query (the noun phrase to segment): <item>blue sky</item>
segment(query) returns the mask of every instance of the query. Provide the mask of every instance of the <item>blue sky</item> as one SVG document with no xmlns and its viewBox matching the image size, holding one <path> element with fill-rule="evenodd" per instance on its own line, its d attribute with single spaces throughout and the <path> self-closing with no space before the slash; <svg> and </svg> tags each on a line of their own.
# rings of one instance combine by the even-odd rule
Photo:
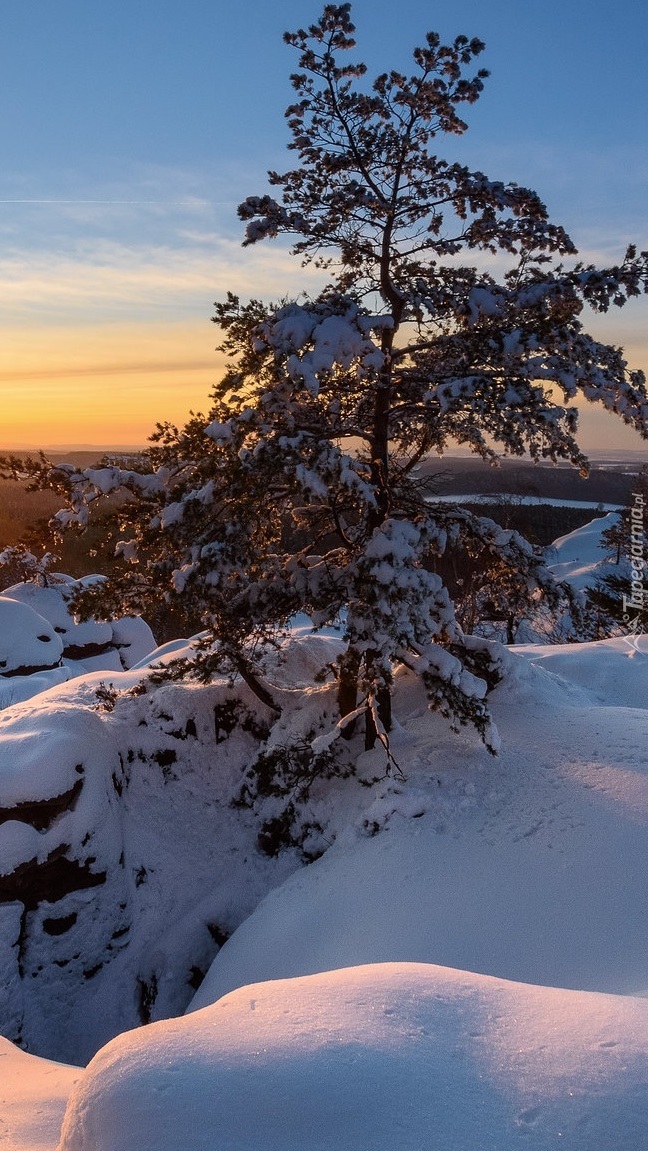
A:
<svg viewBox="0 0 648 1151">
<path fill-rule="evenodd" d="M 284 249 L 262 246 L 242 251 L 235 205 L 246 196 L 264 191 L 266 168 L 290 166 L 283 112 L 292 95 L 288 78 L 296 57 L 282 42 L 282 33 L 316 19 L 321 5 L 299 0 L 231 4 L 216 0 L 26 0 L 0 7 L 0 240 L 0 410 L 4 443 L 141 442 L 158 418 L 184 419 L 190 408 L 203 408 L 219 366 L 211 303 L 226 290 L 275 296 L 303 287 L 305 275 Z M 648 9 L 643 0 L 456 1 L 436 5 L 409 0 L 394 5 L 358 0 L 353 6 L 359 50 L 372 75 L 391 66 L 407 68 L 411 50 L 431 27 L 448 38 L 462 31 L 487 41 L 483 63 L 492 73 L 480 103 L 469 111 L 470 131 L 449 151 L 494 177 L 534 186 L 587 258 L 616 259 L 631 239 L 648 248 L 648 99 L 645 80 Z M 648 368 L 647 301 L 591 325 L 601 337 L 626 346 L 632 364 Z M 606 421 L 604 437 L 618 441 L 617 425 Z"/>
</svg>

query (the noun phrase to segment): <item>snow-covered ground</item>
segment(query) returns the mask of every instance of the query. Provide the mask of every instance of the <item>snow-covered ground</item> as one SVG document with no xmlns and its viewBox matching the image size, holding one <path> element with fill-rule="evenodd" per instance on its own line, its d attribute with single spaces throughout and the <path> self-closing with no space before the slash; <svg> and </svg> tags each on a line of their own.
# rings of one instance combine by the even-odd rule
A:
<svg viewBox="0 0 648 1151">
<path fill-rule="evenodd" d="M 601 545 L 601 538 L 604 532 L 614 525 L 618 518 L 616 512 L 612 511 L 596 520 L 557 539 L 547 551 L 550 569 L 557 580 L 568 581 L 576 590 L 581 591 L 594 584 L 597 578 L 608 573 L 611 569 L 606 561 L 605 552 Z"/>
<path fill-rule="evenodd" d="M 82 1074 L 79 1068 L 60 1065 L 25 1053 L 0 1036 L 0 1146 L 3 1151 L 51 1151 L 57 1144 L 69 1093 Z"/>
<path fill-rule="evenodd" d="M 323 782 L 304 805 L 321 857 L 306 868 L 297 848 L 271 857 L 258 850 L 254 828 L 272 806 L 240 810 L 229 805 L 248 760 L 253 735 L 239 727 L 225 731 L 224 688 L 170 685 L 97 708 L 98 673 L 71 681 L 1 713 L 0 810 L 47 792 L 53 801 L 83 783 L 77 799 L 36 832 L 19 813 L 0 824 L 0 874 L 36 855 L 50 860 L 65 843 L 89 873 L 106 872 L 105 881 L 33 909 L 21 923 L 17 903 L 0 904 L 6 1018 L 41 1052 L 63 1051 L 68 1031 L 91 1052 L 113 1033 L 83 1073 L 0 1046 L 0 1146 L 16 1151 L 55 1150 L 63 1098 L 73 1086 L 60 1151 L 330 1151 L 510 1151 L 567 1147 L 575 1151 L 646 1151 L 648 1140 L 648 638 L 644 636 L 561 646 L 529 645 L 510 649 L 490 703 L 503 741 L 501 755 L 492 758 L 469 729 L 453 734 L 443 719 L 428 712 L 419 682 L 403 671 L 396 682 L 393 751 L 402 771 L 386 774 L 381 750 L 359 756 L 357 777 Z M 284 736 L 326 729 L 329 688 L 308 688 L 315 666 L 336 651 L 337 638 L 296 633 L 283 670 Z M 579 543 L 572 535 L 556 545 L 559 563 L 578 565 L 594 558 L 592 539 Z M 134 1014 L 138 986 L 152 1024 L 116 1035 Z M 142 672 L 125 670 L 110 677 L 119 686 L 135 685 Z M 195 995 L 186 981 L 215 958 Z M 28 1061 L 34 1093 L 26 1099 L 21 1075 Z M 92 949 L 105 960 L 101 971 L 90 966 Z"/>
<path fill-rule="evenodd" d="M 273 891 L 219 953 L 193 1002 L 198 1007 L 243 984 L 360 963 L 401 961 L 432 962 L 523 982 L 620 993 L 642 993 L 648 989 L 648 712 L 648 637 L 643 637 L 636 651 L 620 640 L 550 649 L 531 646 L 513 650 L 507 675 L 490 697 L 503 745 L 497 761 L 489 758 L 470 733 L 454 735 L 427 713 L 418 685 L 402 677 L 399 702 L 402 726 L 392 748 L 407 777 L 405 783 L 388 778 L 324 857 Z"/>
<path fill-rule="evenodd" d="M 74 1093 L 63 1130 L 62 1151 L 174 1151 L 188 1147 L 280 1151 L 428 1151 L 479 1151 L 523 1148 L 637 1151 L 646 1145 L 646 1039 L 648 1000 L 529 986 L 427 964 L 392 963 L 353 967 L 313 976 L 247 986 L 194 1015 L 123 1036 L 101 1051 Z"/>
</svg>

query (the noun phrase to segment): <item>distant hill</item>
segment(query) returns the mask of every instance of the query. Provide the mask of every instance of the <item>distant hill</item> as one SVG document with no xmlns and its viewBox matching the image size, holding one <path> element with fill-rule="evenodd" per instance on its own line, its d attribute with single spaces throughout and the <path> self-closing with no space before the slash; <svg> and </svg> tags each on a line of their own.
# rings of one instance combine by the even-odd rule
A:
<svg viewBox="0 0 648 1151">
<path fill-rule="evenodd" d="M 105 457 L 123 458 L 137 455 L 146 449 L 134 447 L 97 447 L 90 446 L 68 450 L 63 446 L 55 449 L 43 449 L 43 454 L 51 461 L 55 463 L 67 462 L 75 465 L 80 468 L 92 466 Z M 40 454 L 38 449 L 0 449 L 0 455 L 15 455 L 23 457 L 36 457 Z"/>
<path fill-rule="evenodd" d="M 543 466 L 516 460 L 504 460 L 495 468 L 476 458 L 448 456 L 427 461 L 421 468 L 425 474 L 437 477 L 439 494 L 500 494 L 530 495 L 553 499 L 623 504 L 630 502 L 634 479 L 640 468 L 640 462 L 603 466 L 593 465 L 588 478 L 583 478 L 575 468 L 556 466 Z"/>
<path fill-rule="evenodd" d="M 587 480 L 571 467 L 535 465 L 524 461 L 504 459 L 497 469 L 474 457 L 450 455 L 425 461 L 420 471 L 434 478 L 437 495 L 518 495 L 570 501 L 622 505 L 630 503 L 635 476 L 643 462 L 638 454 L 636 459 L 621 458 L 594 464 Z M 46 519 L 60 507 L 60 498 L 49 492 L 26 493 L 21 484 L 0 479 L 0 549 L 16 542 L 39 520 Z M 557 536 L 573 529 L 592 516 L 570 517 L 569 509 L 551 513 L 546 523 L 541 524 L 539 511 L 507 509 L 505 526 L 514 526 L 535 542 L 545 545 Z M 95 465 L 102 458 L 129 467 L 131 452 L 98 447 L 92 450 L 51 452 L 48 457 L 54 462 L 69 462 L 81 468 Z M 98 561 L 86 555 L 96 547 L 95 539 L 80 540 L 77 536 L 68 538 L 64 546 L 65 569 L 77 577 L 95 570 Z M 481 507 L 481 513 L 502 522 L 496 507 Z"/>
</svg>

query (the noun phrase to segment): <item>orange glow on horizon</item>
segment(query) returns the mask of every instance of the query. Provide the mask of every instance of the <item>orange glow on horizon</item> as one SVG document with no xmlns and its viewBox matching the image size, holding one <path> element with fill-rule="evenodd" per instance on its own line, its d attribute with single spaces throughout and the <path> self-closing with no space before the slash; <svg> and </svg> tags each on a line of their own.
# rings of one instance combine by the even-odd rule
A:
<svg viewBox="0 0 648 1151">
<path fill-rule="evenodd" d="M 81 445 L 104 447 L 144 446 L 159 420 L 182 425 L 193 411 L 208 411 L 212 386 L 221 376 L 226 361 L 216 349 L 220 334 L 215 326 L 201 318 L 188 321 L 120 323 L 26 326 L 0 329 L 0 450 Z M 646 445 L 637 434 L 597 405 L 582 401 L 579 440 L 585 452 L 627 449 L 640 452 Z M 639 341 L 630 339 L 626 346 L 627 361 L 634 367 L 648 362 L 648 349 Z"/>
<path fill-rule="evenodd" d="M 87 326 L 71 329 L 14 330 L 2 334 L 0 357 L 0 447 L 7 449 L 86 443 L 99 446 L 144 444 L 159 420 L 183 424 L 192 411 L 207 411 L 211 389 L 223 370 L 223 357 L 214 350 L 219 331 L 205 323 Z"/>
</svg>

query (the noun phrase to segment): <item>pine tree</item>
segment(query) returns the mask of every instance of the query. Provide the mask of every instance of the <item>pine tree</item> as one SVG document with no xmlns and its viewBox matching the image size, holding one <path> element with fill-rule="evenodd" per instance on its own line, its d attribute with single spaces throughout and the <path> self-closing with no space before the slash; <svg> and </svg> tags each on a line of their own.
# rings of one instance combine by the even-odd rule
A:
<svg viewBox="0 0 648 1151">
<path fill-rule="evenodd" d="M 337 620 L 347 643 L 337 669 L 340 728 L 348 734 L 358 715 L 366 714 L 366 744 L 388 737 L 393 671 L 401 663 L 421 674 L 431 705 L 461 723 L 474 722 L 488 745 L 495 745 L 484 695 L 495 674 L 491 648 L 461 630 L 439 568 L 446 547 L 455 542 L 499 565 L 517 599 L 555 593 L 540 557 L 517 533 L 437 500 L 426 482 L 425 459 L 456 441 L 494 463 L 502 453 L 588 466 L 576 440 L 578 396 L 597 403 L 648 435 L 648 398 L 643 373 L 629 370 L 620 349 L 601 344 L 584 332 L 580 318 L 585 305 L 602 312 L 648 289 L 648 254 L 629 248 L 618 266 L 601 269 L 575 261 L 576 248 L 562 227 L 552 224 L 538 195 L 513 183 L 503 183 L 437 154 L 439 142 L 467 130 L 462 111 L 480 98 L 487 73 L 475 65 L 484 43 L 461 35 L 447 46 L 433 33 L 414 51 L 414 73 L 386 72 L 368 86 L 363 64 L 346 62 L 355 44 L 349 4 L 327 4 L 315 25 L 284 36 L 298 55 L 294 103 L 286 111 L 297 167 L 268 175 L 274 193 L 249 198 L 239 207 L 247 245 L 284 234 L 294 237 L 293 252 L 330 279 L 317 298 L 271 304 L 257 300 L 244 304 L 233 293 L 215 307 L 231 366 L 215 389 L 209 417 L 195 417 L 183 428 L 158 425 L 145 469 L 41 469 L 40 477 L 59 484 L 71 501 L 61 521 L 85 523 L 92 501 L 121 484 L 137 497 L 124 514 L 123 575 L 85 605 L 94 612 L 145 610 L 153 600 L 182 601 L 188 613 L 200 615 L 208 634 L 193 673 L 209 676 L 217 667 L 241 674 L 267 707 L 279 707 L 264 676 L 262 654 L 297 612 L 306 612 L 315 628 Z"/>
<path fill-rule="evenodd" d="M 0 578 L 2 582 L 1 591 L 16 583 L 23 582 L 32 582 L 39 586 L 47 587 L 50 579 L 56 582 L 56 577 L 51 576 L 50 571 L 56 563 L 59 557 L 47 551 L 41 551 L 40 557 L 35 554 L 22 542 L 3 549 L 0 553 Z"/>
</svg>

